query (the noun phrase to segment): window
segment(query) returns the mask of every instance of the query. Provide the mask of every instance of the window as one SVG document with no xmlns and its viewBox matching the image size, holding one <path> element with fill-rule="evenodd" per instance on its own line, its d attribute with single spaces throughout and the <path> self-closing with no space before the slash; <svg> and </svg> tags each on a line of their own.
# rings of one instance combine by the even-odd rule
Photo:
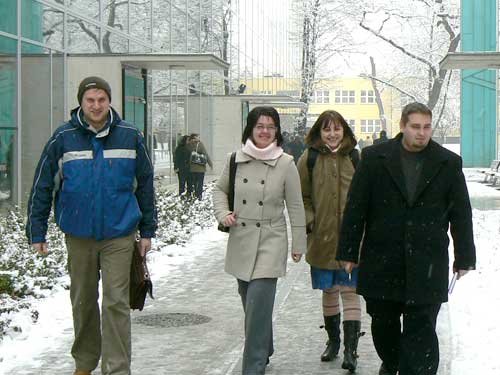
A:
<svg viewBox="0 0 500 375">
<path fill-rule="evenodd" d="M 342 104 L 354 104 L 355 102 L 355 91 L 353 90 L 336 90 L 335 93 L 335 103 Z"/>
<path fill-rule="evenodd" d="M 311 99 L 312 103 L 325 104 L 330 103 L 329 96 L 329 91 L 327 90 L 319 90 L 314 92 L 312 97 Z"/>
<path fill-rule="evenodd" d="M 353 133 L 355 132 L 355 121 L 356 120 L 352 119 L 347 120 L 346 118 L 346 121 L 351 129 L 352 129 Z"/>
<path fill-rule="evenodd" d="M 364 133 L 369 133 L 378 132 L 381 130 L 380 121 L 379 119 L 375 120 L 374 119 L 370 119 L 368 120 L 361 120 L 361 132 Z"/>
<path fill-rule="evenodd" d="M 272 91 L 270 90 L 253 90 L 253 94 L 256 95 L 272 95 Z"/>
<path fill-rule="evenodd" d="M 373 90 L 361 90 L 361 103 L 364 104 L 371 104 L 375 103 L 375 94 Z"/>
<path fill-rule="evenodd" d="M 291 97 L 296 98 L 300 98 L 300 91 L 298 90 L 278 90 L 277 93 L 277 95 L 291 96 Z"/>
</svg>

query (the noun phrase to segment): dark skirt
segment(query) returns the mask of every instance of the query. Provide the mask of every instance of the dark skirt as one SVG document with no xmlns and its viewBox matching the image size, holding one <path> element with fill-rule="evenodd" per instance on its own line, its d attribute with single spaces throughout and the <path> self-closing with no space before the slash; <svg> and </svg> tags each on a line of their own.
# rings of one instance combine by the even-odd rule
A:
<svg viewBox="0 0 500 375">
<path fill-rule="evenodd" d="M 356 287 L 357 283 L 358 275 L 358 268 L 354 268 L 351 274 L 351 278 L 349 280 L 349 274 L 342 269 L 336 270 L 332 270 L 322 269 L 311 266 L 311 272 L 312 288 L 324 290 L 325 289 L 329 289 L 337 285 L 341 286 Z"/>
</svg>

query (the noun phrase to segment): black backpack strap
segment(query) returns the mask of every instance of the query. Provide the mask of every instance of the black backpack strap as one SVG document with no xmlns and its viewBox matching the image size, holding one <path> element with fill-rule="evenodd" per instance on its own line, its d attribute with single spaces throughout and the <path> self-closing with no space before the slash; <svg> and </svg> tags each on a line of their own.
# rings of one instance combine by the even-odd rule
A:
<svg viewBox="0 0 500 375">
<path fill-rule="evenodd" d="M 310 181 L 312 182 L 313 169 L 316 162 L 319 152 L 315 149 L 311 147 L 309 147 L 308 150 L 307 163 L 307 167 Z"/>
<path fill-rule="evenodd" d="M 353 149 L 349 154 L 349 156 L 354 167 L 354 169 L 356 169 L 360 159 L 359 152 L 357 149 Z"/>
<path fill-rule="evenodd" d="M 235 186 L 235 182 L 236 170 L 237 165 L 235 161 L 236 156 L 236 152 L 231 153 L 230 162 L 229 183 L 229 192 L 228 196 L 229 210 L 232 212 L 234 209 Z"/>
</svg>

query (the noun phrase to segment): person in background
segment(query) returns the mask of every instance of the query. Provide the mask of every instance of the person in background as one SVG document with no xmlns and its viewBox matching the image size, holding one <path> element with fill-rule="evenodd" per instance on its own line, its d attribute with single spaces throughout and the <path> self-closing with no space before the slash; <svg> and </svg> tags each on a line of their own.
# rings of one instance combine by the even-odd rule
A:
<svg viewBox="0 0 500 375">
<path fill-rule="evenodd" d="M 187 147 L 187 144 L 189 136 L 185 135 L 181 137 L 179 143 L 175 150 L 174 161 L 174 170 L 178 176 L 179 190 L 179 194 L 182 198 L 186 190 L 186 186 L 190 178 L 190 153 Z"/>
<path fill-rule="evenodd" d="M 297 135 L 295 135 L 292 140 L 288 145 L 288 153 L 293 156 L 295 164 L 296 162 L 296 165 L 305 148 L 304 142 L 302 140 L 301 136 Z"/>
<path fill-rule="evenodd" d="M 306 137 L 308 147 L 299 160 L 298 166 L 306 215 L 306 226 L 308 231 L 306 260 L 311 266 L 312 289 L 322 289 L 322 309 L 326 331 L 328 335 L 327 347 L 321 356 L 321 361 L 332 361 L 338 354 L 340 347 L 340 324 L 343 319 L 344 342 L 344 356 L 342 368 L 355 372 L 357 365 L 357 348 L 361 325 L 361 312 L 360 297 L 356 294 L 357 268 L 353 270 L 350 278 L 336 259 L 340 225 L 349 187 L 359 155 L 358 150 L 355 149 L 356 141 L 351 129 L 340 113 L 329 109 L 320 115 Z M 342 300 L 343 318 L 341 318 L 339 298 Z"/>
<path fill-rule="evenodd" d="M 375 144 L 379 144 L 384 142 L 388 140 L 387 136 L 387 132 L 384 130 L 382 130 L 381 129 L 379 138 L 375 139 L 373 143 L 375 146 Z"/>
<path fill-rule="evenodd" d="M 33 185 L 28 203 L 26 234 L 29 242 L 40 255 L 46 256 L 50 250 L 45 237 L 54 194 L 56 223 L 65 235 L 68 257 L 68 269 L 70 277 L 70 294 L 73 315 L 74 339 L 71 351 L 76 367 L 74 375 L 89 375 L 97 366 L 102 353 L 102 375 L 129 375 L 131 370 L 131 329 L 129 295 L 131 261 L 137 229 L 140 233 L 140 252 L 142 256 L 151 248 L 151 239 L 155 234 L 157 224 L 153 180 L 153 169 L 142 134 L 134 125 L 122 121 L 111 105 L 111 88 L 106 81 L 98 77 L 87 77 L 80 83 L 77 95 L 79 106 L 72 111 L 70 120 L 56 130 L 45 146 L 35 173 Z M 102 280 L 102 315 L 99 308 L 99 280 Z"/>
<path fill-rule="evenodd" d="M 371 136 L 366 136 L 364 143 L 364 147 L 370 146 L 373 145 L 373 140 L 369 137 Z"/>
<path fill-rule="evenodd" d="M 476 257 L 473 235 L 471 207 L 460 156 L 444 148 L 432 140 L 432 112 L 423 103 L 411 103 L 403 108 L 400 123 L 400 134 L 386 142 L 363 149 L 361 160 L 351 184 L 343 219 L 337 257 L 349 274 L 359 264 L 357 292 L 365 298 L 367 311 L 371 318 L 371 330 L 375 348 L 382 362 L 378 375 L 436 375 L 439 363 L 439 345 L 436 333 L 436 320 L 442 303 L 448 301 L 449 247 L 448 228 L 453 239 L 454 256 L 453 271 L 461 278 L 470 270 L 475 269 Z"/>
<path fill-rule="evenodd" d="M 187 192 L 189 197 L 194 191 L 195 197 L 200 200 L 202 199 L 203 190 L 204 178 L 206 171 L 206 163 L 213 169 L 213 165 L 204 145 L 200 139 L 199 134 L 192 133 L 189 137 L 187 148 L 190 154 L 190 161 Z M 203 155 L 204 162 L 199 163 L 194 161 L 192 157 L 193 152 Z"/>
<path fill-rule="evenodd" d="M 272 326 L 272 318 L 277 279 L 285 275 L 288 251 L 287 228 L 284 212 L 286 202 L 292 238 L 291 255 L 294 262 L 299 262 L 306 249 L 305 217 L 298 172 L 291 156 L 283 152 L 279 115 L 273 107 L 255 107 L 248 115 L 247 122 L 242 138 L 243 147 L 235 153 L 235 162 L 237 167 L 234 191 L 234 210 L 230 212 L 228 203 L 230 159 L 229 155 L 224 169 L 214 189 L 213 196 L 215 216 L 219 222 L 230 228 L 224 270 L 236 278 L 245 316 L 245 341 L 242 364 L 242 375 L 264 375 L 269 358 L 274 353 Z"/>
<path fill-rule="evenodd" d="M 362 150 L 365 146 L 365 141 L 362 139 L 360 139 L 358 143 L 359 149 Z"/>
</svg>

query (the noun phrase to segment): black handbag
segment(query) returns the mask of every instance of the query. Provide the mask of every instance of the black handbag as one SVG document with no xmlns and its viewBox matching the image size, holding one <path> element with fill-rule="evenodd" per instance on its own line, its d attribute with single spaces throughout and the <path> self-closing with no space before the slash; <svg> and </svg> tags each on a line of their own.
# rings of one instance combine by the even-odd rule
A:
<svg viewBox="0 0 500 375">
<path fill-rule="evenodd" d="M 153 286 L 147 266 L 146 256 L 142 257 L 140 254 L 140 241 L 136 239 L 134 246 L 131 265 L 130 276 L 130 308 L 142 311 L 145 303 L 147 293 L 153 300 Z"/>
<path fill-rule="evenodd" d="M 229 209 L 232 212 L 234 209 L 235 181 L 236 169 L 237 165 L 235 161 L 236 153 L 236 152 L 231 153 L 230 162 L 229 185 L 228 201 Z M 221 223 L 219 223 L 218 228 L 219 231 L 225 232 L 229 232 L 230 228 L 225 226 Z"/>
</svg>

